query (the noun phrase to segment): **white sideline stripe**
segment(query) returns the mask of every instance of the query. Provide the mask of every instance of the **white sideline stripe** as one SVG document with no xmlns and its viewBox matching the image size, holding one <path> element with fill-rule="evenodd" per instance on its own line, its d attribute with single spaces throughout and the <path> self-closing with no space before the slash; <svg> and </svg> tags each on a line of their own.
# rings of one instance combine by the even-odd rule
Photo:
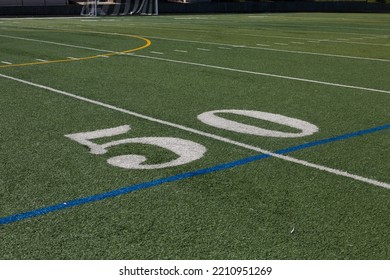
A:
<svg viewBox="0 0 390 280">
<path fill-rule="evenodd" d="M 86 47 L 59 43 L 47 41 L 44 41 L 19 37 L 0 35 L 0 37 L 9 37 L 24 40 L 32 41 L 36 41 L 50 44 L 61 45 L 69 47 L 91 50 L 100 52 L 111 53 L 126 55 L 130 56 L 139 57 L 164 61 L 177 63 L 211 68 L 230 71 L 249 74 L 258 75 L 291 80 L 313 83 L 332 86 L 339 87 L 355 89 L 363 90 L 367 91 L 385 93 L 390 93 L 390 91 L 386 90 L 377 89 L 355 86 L 314 80 L 299 78 L 274 74 L 244 70 L 237 69 L 199 63 L 182 61 L 170 59 L 141 55 L 137 55 L 133 53 L 124 53 L 115 51 L 100 49 Z M 181 50 L 173 50 L 180 52 L 188 52 Z M 93 32 L 96 33 L 103 33 L 101 32 Z M 106 34 L 112 34 L 111 32 Z M 289 50 L 284 52 L 290 52 Z"/>
<path fill-rule="evenodd" d="M 11 65 L 13 63 L 5 61 L 1 61 L 1 63 L 8 65 Z"/>
<path fill-rule="evenodd" d="M 215 45 L 226 46 L 238 48 L 241 48 L 256 49 L 269 51 L 282 52 L 299 54 L 312 55 L 323 56 L 350 59 L 366 60 L 375 61 L 386 62 L 390 62 L 390 59 L 386 59 L 374 58 L 364 57 L 352 56 L 332 54 L 302 51 L 286 50 L 279 49 L 260 47 L 242 46 L 227 44 L 211 42 L 198 41 L 190 40 L 174 39 L 161 37 L 145 36 L 143 37 L 154 39 L 173 41 L 192 43 L 206 44 Z M 308 42 L 315 43 L 320 43 L 320 41 L 309 40 Z M 261 46 L 261 44 L 257 44 L 255 45 Z M 111 35 L 113 34 L 111 33 L 106 33 Z"/>
<path fill-rule="evenodd" d="M 271 35 L 253 34 L 245 33 L 229 32 L 228 34 L 239 36 L 263 37 L 276 38 L 288 39 L 299 40 L 306 40 L 307 38 L 298 37 L 284 36 Z M 379 44 L 369 43 L 357 42 L 339 41 L 335 40 L 327 39 L 326 42 L 338 43 L 355 44 L 360 45 L 358 44 L 369 45 L 384 46 L 389 47 L 390 45 L 388 44 Z M 187 29 L 185 30 L 189 32 L 208 33 L 214 33 L 216 32 L 197 29 Z M 152 27 L 155 29 L 160 29 L 165 30 L 169 29 L 170 30 L 174 30 L 183 31 L 183 29 L 164 27 Z M 149 28 L 147 27 L 142 27 L 145 28 Z"/>
<path fill-rule="evenodd" d="M 256 34 L 238 33 L 232 32 L 234 33 L 227 33 L 225 34 L 236 35 L 246 36 L 259 37 L 282 38 L 284 39 L 303 40 L 307 40 L 307 38 L 296 37 L 286 36 L 266 35 Z M 383 46 L 390 47 L 390 44 L 375 44 L 371 43 L 355 42 L 348 42 L 333 40 L 328 39 L 324 40 L 320 39 L 312 39 L 314 40 L 331 42 L 332 43 L 344 43 L 351 44 L 364 45 Z M 214 31 L 208 31 L 196 29 L 190 29 L 192 30 L 187 29 L 187 31 L 199 32 L 206 33 L 211 33 Z M 183 31 L 183 29 L 173 28 L 169 28 L 165 27 L 163 28 L 155 27 L 151 27 L 149 28 L 157 29 L 161 29 L 166 30 L 166 29 Z M 323 33 L 335 33 L 335 32 L 313 31 L 308 31 L 306 32 Z M 67 29 L 48 28 L 46 29 L 59 30 L 65 30 Z M 353 33 L 343 32 L 341 33 L 348 34 L 359 34 L 357 33 Z M 153 38 L 154 37 L 144 36 L 145 37 Z M 386 30 L 384 29 L 376 29 L 379 30 Z M 132 24 L 127 24 L 130 25 L 134 25 Z M 370 28 L 368 29 L 372 29 L 374 28 Z M 100 32 L 103 33 L 104 35 L 104 32 Z M 46 28 L 41 28 L 44 29 Z M 109 34 L 111 33 L 106 33 Z"/>
<path fill-rule="evenodd" d="M 75 48 L 90 50 L 101 52 L 102 52 L 102 50 L 88 47 L 80 46 L 69 44 L 55 42 L 42 40 L 28 38 L 12 36 L 4 35 L 0 35 L 0 37 L 2 37 L 14 39 L 29 41 L 43 43 L 56 45 L 68 47 Z M 111 52 L 113 51 L 108 51 Z"/>
<path fill-rule="evenodd" d="M 308 38 L 297 37 L 285 36 L 270 35 L 254 34 L 245 33 L 233 32 L 229 32 L 225 34 L 244 36 L 261 37 L 280 38 L 298 40 L 303 40 Z M 185 30 L 181 28 L 159 27 L 142 26 L 143 29 L 153 29 L 170 30 L 185 31 L 189 32 L 206 33 L 215 33 L 219 31 L 206 30 L 198 29 L 185 29 Z M 317 33 L 323 33 L 352 34 L 348 32 L 328 32 L 312 31 L 308 31 L 306 32 Z M 344 43 L 339 41 L 329 39 L 328 42 Z M 390 46 L 390 45 L 382 44 L 372 44 L 368 43 L 366 44 L 375 45 L 379 45 Z M 347 43 L 353 44 L 354 42 L 344 42 Z M 272 30 L 272 28 L 265 28 L 268 30 Z M 387 30 L 385 29 L 377 29 L 380 30 Z M 357 42 L 356 43 L 357 44 L 362 44 Z M 357 34 L 358 33 L 351 33 L 353 34 Z"/>
<path fill-rule="evenodd" d="M 350 59 L 366 60 L 375 61 L 386 62 L 390 62 L 390 59 L 385 59 L 364 57 L 350 56 L 333 54 L 310 52 L 300 51 L 286 50 L 261 47 L 240 46 L 220 43 L 199 41 L 189 40 L 176 39 L 160 37 L 150 36 L 142 36 L 146 38 L 165 40 L 181 42 L 194 43 L 206 44 L 215 45 L 221 46 L 220 49 L 231 49 L 225 47 L 229 47 L 255 49 L 270 51 L 292 53 L 299 54 L 323 56 Z M 0 35 L 0 37 L 5 37 L 17 39 L 34 41 L 39 42 L 59 45 L 63 46 L 79 48 L 83 48 L 91 50 L 95 50 L 99 51 L 99 50 L 92 48 L 83 47 L 67 44 L 38 40 L 12 36 Z M 128 34 L 122 34 L 106 32 L 88 31 L 89 33 L 93 33 L 111 35 L 124 35 L 128 36 Z M 316 41 L 310 40 L 307 42 L 316 43 L 320 43 L 320 41 L 328 41 L 320 39 Z M 44 28 L 42 29 L 49 30 L 67 30 L 65 29 Z M 307 38 L 304 39 L 307 40 Z"/>
<path fill-rule="evenodd" d="M 230 33 L 228 34 L 241 35 L 255 37 L 262 37 L 279 38 L 283 39 L 302 40 L 307 40 L 307 38 L 297 37 L 286 36 L 268 35 L 255 34 L 243 33 Z M 328 39 L 322 40 L 325 41 L 333 43 L 343 43 L 348 44 L 367 45 L 384 46 L 389 47 L 390 45 L 390 44 L 384 44 L 372 43 L 358 42 L 344 41 L 340 41 Z M 315 40 L 319 40 L 321 39 L 317 39 Z"/>
<path fill-rule="evenodd" d="M 329 31 L 310 30 L 306 30 L 306 32 L 315 33 L 330 33 L 335 34 L 333 33 L 342 34 L 358 34 L 363 36 L 367 35 L 367 36 L 372 34 L 368 34 L 358 33 L 354 32 L 354 33 L 342 31 L 341 32 Z M 260 35 L 250 34 L 235 32 L 224 32 L 224 34 L 235 35 L 263 36 L 272 37 L 276 37 L 276 36 L 266 35 Z M 364 30 L 372 30 L 389 31 L 385 28 L 374 28 L 352 27 L 348 27 L 349 29 Z M 280 30 L 280 26 L 278 25 L 268 24 L 263 28 L 268 30 L 275 29 Z M 214 32 L 212 31 L 205 30 L 199 29 L 191 29 L 191 31 L 203 33 L 209 33 Z M 288 24 L 283 26 L 294 27 L 299 27 L 302 25 Z M 161 28 L 161 27 L 157 29 L 181 30 L 183 29 L 173 28 Z M 329 27 L 334 28 L 334 26 L 320 25 L 316 25 L 316 27 Z M 285 36 L 277 36 L 278 37 L 287 37 Z M 215 30 L 214 33 L 219 32 Z M 242 29 L 240 30 L 244 30 L 246 29 Z"/>
<path fill-rule="evenodd" d="M 206 64 L 191 62 L 162 58 L 155 57 L 143 55 L 132 55 L 135 57 L 145 58 L 164 61 L 176 63 L 210 68 L 229 71 L 248 74 L 263 76 L 278 78 L 297 81 L 305 82 L 324 85 L 339 87 L 344 88 L 355 89 L 367 91 L 383 93 L 390 94 L 390 90 L 385 90 L 369 88 L 357 86 L 348 85 L 335 83 L 320 81 L 294 77 L 267 73 L 244 70 L 238 69 Z"/>
<path fill-rule="evenodd" d="M 9 76 L 0 74 L 1 77 L 39 88 L 56 93 L 76 99 L 123 113 L 143 119 L 153 122 L 165 125 L 195 134 L 203 136 L 223 142 L 251 150 L 271 156 L 280 159 L 316 169 L 340 176 L 347 177 L 352 179 L 388 189 L 390 189 L 390 184 L 372 179 L 353 174 L 340 170 L 323 166 L 287 156 L 274 153 L 264 149 L 236 141 L 223 137 L 205 132 L 181 125 L 151 117 L 134 112 L 111 105 L 98 101 L 83 97 L 57 89 Z"/>
<path fill-rule="evenodd" d="M 352 44 L 363 45 L 380 46 L 390 47 L 390 44 L 383 44 L 375 43 L 359 42 L 343 41 L 335 41 L 329 40 L 329 42 L 339 43 Z"/>
</svg>

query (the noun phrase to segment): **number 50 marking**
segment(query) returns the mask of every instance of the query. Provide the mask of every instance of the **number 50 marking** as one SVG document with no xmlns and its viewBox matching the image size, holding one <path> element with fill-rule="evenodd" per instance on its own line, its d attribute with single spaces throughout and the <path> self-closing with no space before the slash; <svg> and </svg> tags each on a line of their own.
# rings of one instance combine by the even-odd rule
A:
<svg viewBox="0 0 390 280">
<path fill-rule="evenodd" d="M 178 158 L 165 163 L 155 164 L 142 164 L 147 160 L 144 156 L 138 155 L 124 155 L 112 157 L 106 161 L 111 165 L 127 169 L 158 169 L 183 165 L 199 159 L 203 157 L 207 150 L 203 145 L 192 141 L 179 138 L 167 137 L 155 137 L 127 138 L 102 144 L 96 144 L 90 140 L 99 138 L 116 136 L 130 131 L 130 125 L 117 126 L 119 127 L 65 135 L 67 137 L 77 142 L 82 145 L 89 147 L 91 154 L 100 155 L 107 153 L 108 149 L 115 146 L 126 144 L 146 144 L 160 147 L 168 150 L 176 154 Z M 257 111 L 239 110 L 217 110 L 203 113 L 198 116 L 198 119 L 204 123 L 218 128 L 245 134 L 270 137 L 290 138 L 308 136 L 318 131 L 318 127 L 305 121 L 276 114 Z M 300 130 L 298 133 L 290 133 L 279 131 L 265 129 L 232 121 L 216 115 L 217 113 L 222 114 L 235 114 L 269 121 Z"/>
<path fill-rule="evenodd" d="M 89 140 L 105 137 L 115 136 L 126 133 L 130 130 L 130 126 L 127 125 L 117 127 L 93 131 L 64 135 L 67 137 L 77 142 L 90 148 L 90 154 L 101 155 L 106 153 L 108 148 L 124 144 L 128 144 L 135 143 L 152 145 L 164 148 L 178 155 L 178 158 L 169 162 L 158 164 L 141 164 L 147 160 L 144 156 L 138 155 L 128 155 L 116 156 L 108 159 L 107 162 L 111 165 L 128 169 L 157 169 L 181 165 L 200 159 L 206 151 L 205 147 L 195 142 L 178 138 L 164 137 L 154 137 L 132 138 L 128 138 L 110 142 L 103 144 L 97 144 Z"/>
</svg>

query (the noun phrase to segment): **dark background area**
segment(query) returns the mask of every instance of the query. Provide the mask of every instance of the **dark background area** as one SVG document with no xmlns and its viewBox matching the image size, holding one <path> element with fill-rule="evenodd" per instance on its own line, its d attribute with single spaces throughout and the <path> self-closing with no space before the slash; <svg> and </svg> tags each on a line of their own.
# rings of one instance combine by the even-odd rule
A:
<svg viewBox="0 0 390 280">
<path fill-rule="evenodd" d="M 168 0 L 159 0 L 159 14 L 180 13 L 251 13 L 274 12 L 386 12 L 390 12 L 390 0 L 374 0 L 330 1 L 294 0 L 287 1 L 279 0 L 272 1 L 258 0 L 212 0 L 208 2 L 190 3 L 186 3 L 172 2 Z M 79 15 L 81 11 L 81 5 L 74 3 L 78 0 L 0 0 L 0 16 L 70 16 Z M 38 3 L 38 5 L 31 6 L 33 3 Z M 65 3 L 60 5 L 55 3 Z M 114 0 L 105 0 L 109 2 Z M 183 0 L 174 0 L 178 2 Z"/>
</svg>

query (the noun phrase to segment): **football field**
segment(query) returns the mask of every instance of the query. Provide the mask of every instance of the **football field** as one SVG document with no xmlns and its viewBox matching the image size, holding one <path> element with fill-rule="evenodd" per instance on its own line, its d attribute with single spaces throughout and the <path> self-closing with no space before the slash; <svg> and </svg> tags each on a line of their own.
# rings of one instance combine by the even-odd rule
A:
<svg viewBox="0 0 390 280">
<path fill-rule="evenodd" d="M 292 14 L 165 15 L 154 17 L 124 17 L 20 18 L 0 19 L 0 259 L 390 259 L 390 21 L 387 14 Z"/>
</svg>

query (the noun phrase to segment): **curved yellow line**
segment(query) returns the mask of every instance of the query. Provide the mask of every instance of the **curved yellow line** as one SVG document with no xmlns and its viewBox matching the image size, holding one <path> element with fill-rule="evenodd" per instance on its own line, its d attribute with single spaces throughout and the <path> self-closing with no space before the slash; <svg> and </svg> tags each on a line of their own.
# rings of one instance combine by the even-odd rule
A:
<svg viewBox="0 0 390 280">
<path fill-rule="evenodd" d="M 84 57 L 78 58 L 72 58 L 56 60 L 50 60 L 46 61 L 34 62 L 15 64 L 4 65 L 0 66 L 0 70 L 2 68 L 21 67 L 26 66 L 40 65 L 44 65 L 54 63 L 70 62 L 86 60 L 92 59 L 99 58 L 103 56 L 111 56 L 123 54 L 127 54 L 133 52 L 144 49 L 150 46 L 152 42 L 148 39 L 138 36 L 134 35 L 122 34 L 116 34 L 114 35 L 119 35 L 131 37 L 142 40 L 146 42 L 145 44 L 139 47 L 133 49 L 122 51 L 115 51 L 98 55 Z M 81 32 L 83 31 L 78 31 Z"/>
</svg>

